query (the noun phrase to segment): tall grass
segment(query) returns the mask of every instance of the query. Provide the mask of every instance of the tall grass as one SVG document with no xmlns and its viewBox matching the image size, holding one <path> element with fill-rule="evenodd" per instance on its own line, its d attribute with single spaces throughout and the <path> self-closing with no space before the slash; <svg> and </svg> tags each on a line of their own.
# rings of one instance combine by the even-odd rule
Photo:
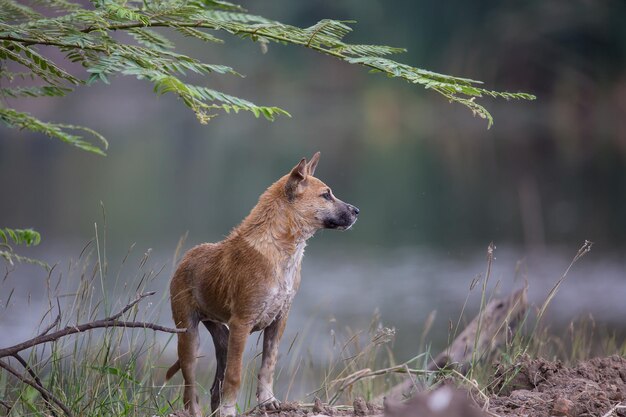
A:
<svg viewBox="0 0 626 417">
<path fill-rule="evenodd" d="M 580 259 L 590 252 L 593 242 L 585 241 L 575 254 L 567 267 L 553 285 L 542 303 L 529 311 L 519 324 L 514 333 L 510 334 L 502 348 L 494 352 L 484 352 L 477 355 L 480 360 L 472 361 L 468 379 L 460 378 L 462 382 L 482 391 L 489 390 L 496 384 L 501 390 L 506 388 L 509 381 L 498 381 L 494 379 L 494 362 L 506 367 L 518 368 L 525 358 L 544 358 L 548 360 L 559 360 L 567 364 L 571 364 L 597 356 L 626 355 L 626 340 L 605 328 L 598 328 L 592 315 L 572 319 L 564 332 L 560 334 L 551 329 L 550 325 L 545 319 L 550 306 L 556 298 L 559 290 L 565 282 L 570 271 Z M 508 372 L 507 377 L 510 381 L 515 377 L 516 372 Z M 493 258 L 489 255 L 487 271 L 490 271 Z M 481 299 L 485 298 L 486 287 L 482 286 Z M 494 360 L 484 360 L 490 357 Z"/>
<path fill-rule="evenodd" d="M 182 379 L 179 374 L 168 385 L 163 385 L 165 370 L 172 360 L 171 352 L 175 350 L 175 335 L 158 334 L 148 329 L 104 328 L 65 337 L 23 352 L 30 370 L 41 378 L 42 384 L 77 416 L 164 416 L 182 407 Z M 163 265 L 154 268 L 150 248 L 144 253 L 137 253 L 133 244 L 117 267 L 106 258 L 106 230 L 95 225 L 95 238 L 84 246 L 76 260 L 69 260 L 66 265 L 55 265 L 46 276 L 46 298 L 33 302 L 47 303 L 47 311 L 32 334 L 36 335 L 60 313 L 61 319 L 53 330 L 103 318 L 119 310 L 141 293 L 158 290 L 158 295 L 134 307 L 124 318 L 133 321 L 157 322 L 162 310 L 169 313 L 168 296 L 160 278 L 171 271 Z M 343 378 L 360 369 L 377 369 L 394 364 L 391 347 L 394 331 L 380 324 L 380 317 L 375 314 L 369 330 L 359 331 L 346 330 L 329 338 L 328 359 L 322 367 L 310 360 L 306 327 L 294 339 L 282 341 L 287 350 L 280 359 L 276 377 L 277 385 L 286 386 L 283 398 L 288 398 L 295 385 L 300 392 L 305 380 L 318 387 L 310 396 L 296 399 L 311 402 L 316 395 L 327 401 L 351 400 L 353 393 L 367 392 L 368 397 L 383 391 L 385 382 L 366 380 L 353 384 L 337 393 Z M 15 416 L 47 416 L 64 414 L 56 406 L 47 404 L 38 391 L 0 370 L 0 415 Z M 258 334 L 251 336 L 238 405 L 239 412 L 254 408 L 262 336 Z M 204 414 L 208 414 L 209 395 L 214 369 L 211 342 L 203 344 L 207 358 L 199 358 L 198 389 Z M 174 260 L 178 257 L 183 243 L 181 239 L 174 254 Z M 14 359 L 8 359 L 12 366 L 25 371 Z M 8 302 L 2 314 L 11 315 Z M 12 281 L 6 278 L 1 285 L 7 285 Z"/>
<path fill-rule="evenodd" d="M 104 328 L 65 337 L 23 352 L 30 369 L 41 378 L 43 385 L 69 408 L 75 416 L 129 416 L 164 415 L 179 398 L 178 390 L 169 390 L 159 393 L 161 372 L 155 365 L 162 362 L 162 356 L 173 336 L 164 337 L 148 329 Z M 76 261 L 69 261 L 67 265 L 56 265 L 49 273 L 46 279 L 48 311 L 39 323 L 42 329 L 59 313 L 61 318 L 57 328 L 93 321 L 104 317 L 128 304 L 137 295 L 151 289 L 153 281 L 164 271 L 150 268 L 150 250 L 143 254 L 135 265 L 132 248 L 114 273 L 106 262 L 103 237 L 96 226 L 96 238 L 85 246 Z M 38 391 L 0 372 L 0 396 L 7 416 L 44 416 L 63 414 L 53 406 L 46 405 Z M 127 320 L 154 322 L 167 296 L 161 287 L 161 296 L 135 307 L 125 315 Z M 118 299 L 112 298 L 107 294 L 128 294 Z M 20 364 L 12 358 L 11 364 L 20 369 Z M 10 316 L 10 309 L 2 313 Z M 3 285 L 9 284 L 10 280 L 4 280 Z"/>
</svg>

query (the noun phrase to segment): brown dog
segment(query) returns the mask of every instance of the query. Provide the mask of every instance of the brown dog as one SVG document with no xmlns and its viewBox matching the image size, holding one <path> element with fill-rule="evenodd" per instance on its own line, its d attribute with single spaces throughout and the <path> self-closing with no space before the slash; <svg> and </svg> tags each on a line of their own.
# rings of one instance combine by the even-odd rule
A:
<svg viewBox="0 0 626 417">
<path fill-rule="evenodd" d="M 180 368 L 185 382 L 184 395 L 185 408 L 194 416 L 200 416 L 195 387 L 195 368 L 198 345 L 198 325 L 201 321 L 210 332 L 214 342 L 217 362 L 215 378 L 211 390 L 211 405 L 214 412 L 219 407 L 219 414 L 223 417 L 236 415 L 235 405 L 241 382 L 243 352 L 249 333 L 264 330 L 262 362 L 259 374 L 257 397 L 260 406 L 272 410 L 280 406 L 273 394 L 273 377 L 279 342 L 284 330 L 291 303 L 300 283 L 300 268 L 306 242 L 319 229 L 325 228 L 345 230 L 353 226 L 359 212 L 357 208 L 336 198 L 328 186 L 313 176 L 320 157 L 318 151 L 308 163 L 305 158 L 286 175 L 269 187 L 260 197 L 258 203 L 238 227 L 223 241 L 198 245 L 187 252 L 173 276 L 170 287 L 172 312 L 176 326 L 188 330 L 178 335 L 178 361 L 168 370 L 166 379 L 171 378 Z"/>
</svg>

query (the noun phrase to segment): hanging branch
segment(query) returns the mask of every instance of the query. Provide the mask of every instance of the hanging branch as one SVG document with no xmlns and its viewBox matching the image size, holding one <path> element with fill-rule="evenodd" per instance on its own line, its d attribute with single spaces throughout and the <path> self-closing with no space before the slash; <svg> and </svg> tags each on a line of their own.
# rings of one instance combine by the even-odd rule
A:
<svg viewBox="0 0 626 417">
<path fill-rule="evenodd" d="M 16 0 L 2 0 L 0 11 L 0 82 L 0 97 L 61 97 L 70 93 L 78 86 L 100 81 L 106 83 L 115 75 L 130 75 L 151 83 L 156 94 L 172 93 L 194 112 L 201 123 L 206 123 L 220 111 L 227 113 L 245 111 L 270 120 L 290 113 L 278 107 L 256 105 L 250 101 L 188 82 L 186 74 L 191 73 L 207 76 L 215 74 L 241 75 L 228 66 L 208 64 L 189 56 L 174 52 L 175 46 L 164 34 L 153 29 L 165 28 L 204 42 L 215 44 L 225 42 L 212 33 L 221 33 L 260 43 L 265 52 L 269 43 L 294 45 L 313 50 L 347 63 L 366 67 L 372 71 L 401 79 L 438 93 L 451 102 L 461 104 L 480 117 L 486 119 L 489 128 L 493 122 L 492 115 L 477 101 L 485 96 L 509 99 L 534 100 L 534 95 L 518 92 L 513 93 L 490 90 L 482 87 L 480 81 L 436 73 L 389 59 L 389 55 L 405 52 L 403 48 L 380 45 L 350 44 L 343 39 L 352 31 L 353 21 L 324 19 L 309 27 L 299 27 L 247 13 L 241 6 L 223 1 L 209 0 L 198 2 L 171 0 L 166 2 L 98 0 L 87 6 L 56 0 L 39 3 L 36 11 Z M 0 120 L 11 127 L 41 133 L 87 151 L 103 155 L 108 145 L 106 139 L 92 130 L 78 126 L 47 122 L 9 107 L 0 106 Z M 65 61 L 58 62 L 40 53 L 40 46 L 56 48 L 65 55 Z M 27 77 L 43 82 L 42 86 L 15 85 L 16 81 Z M 81 74 L 69 73 L 68 61 L 80 64 L 86 71 Z M 124 31 L 132 40 L 113 35 Z M 22 68 L 27 72 L 13 72 L 13 67 Z M 93 140 L 84 140 L 84 134 Z"/>
</svg>

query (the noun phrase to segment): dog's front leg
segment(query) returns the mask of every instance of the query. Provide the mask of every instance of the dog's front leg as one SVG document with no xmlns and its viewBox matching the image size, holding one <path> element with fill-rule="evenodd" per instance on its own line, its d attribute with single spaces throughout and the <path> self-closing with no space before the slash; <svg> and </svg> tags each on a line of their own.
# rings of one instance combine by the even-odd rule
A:
<svg viewBox="0 0 626 417">
<path fill-rule="evenodd" d="M 252 325 L 243 321 L 233 319 L 228 324 L 230 332 L 228 343 L 228 349 L 222 398 L 219 409 L 219 413 L 220 417 L 232 417 L 236 415 L 236 408 L 235 406 L 241 382 L 243 355 L 247 339 L 252 329 Z"/>
<path fill-rule="evenodd" d="M 268 410 L 278 410 L 280 406 L 279 401 L 274 397 L 273 390 L 273 381 L 274 371 L 277 360 L 278 346 L 284 330 L 287 319 L 285 313 L 284 317 L 279 317 L 275 320 L 264 330 L 262 362 L 260 370 L 257 391 L 257 399 L 260 408 Z"/>
</svg>

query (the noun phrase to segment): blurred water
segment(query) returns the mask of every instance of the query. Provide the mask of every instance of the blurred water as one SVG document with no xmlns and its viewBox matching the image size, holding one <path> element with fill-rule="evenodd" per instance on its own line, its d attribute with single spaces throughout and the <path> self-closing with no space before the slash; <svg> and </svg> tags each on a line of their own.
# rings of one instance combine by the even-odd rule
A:
<svg viewBox="0 0 626 417">
<path fill-rule="evenodd" d="M 447 342 L 449 320 L 456 323 L 467 298 L 466 316 L 468 321 L 477 311 L 480 300 L 480 284 L 470 291 L 470 284 L 476 278 L 484 277 L 486 266 L 486 250 L 461 251 L 445 253 L 419 247 L 385 250 L 378 248 L 353 252 L 312 247 L 304 258 L 302 286 L 294 302 L 284 338 L 290 342 L 297 336 L 315 361 L 323 361 L 333 332 L 337 334 L 367 329 L 374 315 L 379 314 L 383 324 L 397 329 L 394 351 L 399 360 L 407 359 L 415 355 L 425 320 L 431 311 L 436 310 L 436 318 L 428 339 L 434 351 L 442 348 Z M 92 243 L 83 254 L 83 260 L 77 260 L 85 243 L 65 242 L 46 246 L 55 249 L 38 254 L 43 260 L 74 259 L 57 265 L 49 276 L 38 267 L 20 265 L 4 274 L 0 288 L 0 346 L 7 346 L 33 336 L 49 306 L 46 287 L 53 286 L 52 292 L 61 295 L 61 304 L 74 300 L 72 294 L 81 281 L 80 275 L 92 280 L 95 296 L 90 302 L 94 307 L 99 300 L 100 286 L 106 288 L 108 302 L 117 300 L 112 309 L 119 308 L 136 294 L 138 283 L 142 282 L 145 289 L 158 292 L 155 296 L 141 304 L 138 317 L 165 325 L 172 326 L 167 295 L 168 283 L 172 269 L 172 254 L 135 247 L 122 264 L 123 255 L 111 255 L 103 284 L 100 280 L 95 249 L 87 259 L 85 254 L 95 248 Z M 575 319 L 592 315 L 596 323 L 617 330 L 624 330 L 626 310 L 626 261 L 618 254 L 608 254 L 594 248 L 574 266 L 549 309 L 547 318 L 556 330 Z M 530 304 L 541 305 L 550 289 L 568 267 L 578 248 L 550 248 L 539 252 L 525 253 L 520 248 L 504 246 L 496 249 L 496 257 L 488 285 L 490 293 L 506 294 L 528 282 Z M 43 323 L 49 322 L 56 314 L 52 313 Z M 206 343 L 203 349 L 211 350 L 211 343 Z M 56 311 L 56 301 L 53 297 L 52 305 Z M 161 335 L 164 344 L 168 335 Z"/>
</svg>

